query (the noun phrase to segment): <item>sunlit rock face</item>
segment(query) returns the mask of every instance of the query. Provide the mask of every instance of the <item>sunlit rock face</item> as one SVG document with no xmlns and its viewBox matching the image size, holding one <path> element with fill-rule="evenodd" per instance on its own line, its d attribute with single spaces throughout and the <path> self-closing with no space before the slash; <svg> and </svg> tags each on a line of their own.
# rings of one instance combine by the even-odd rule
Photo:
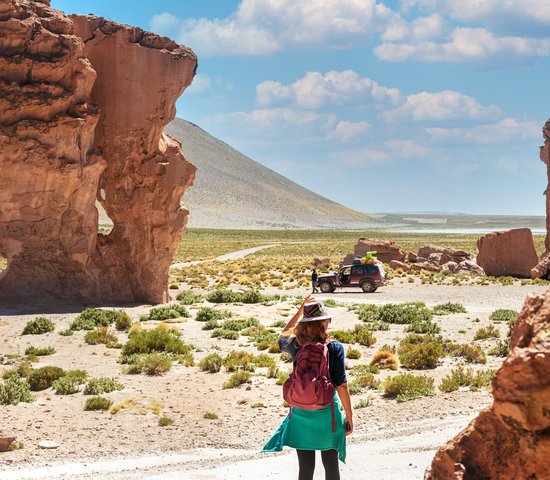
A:
<svg viewBox="0 0 550 480">
<path fill-rule="evenodd" d="M 125 302 L 138 301 L 161 302 L 166 300 L 168 271 L 174 250 L 184 231 L 188 213 L 179 203 L 183 193 L 193 182 L 195 168 L 184 159 L 179 143 L 163 134 L 163 127 L 175 117 L 175 102 L 192 80 L 198 62 L 192 51 L 169 40 L 130 26 L 119 25 L 94 16 L 66 16 L 50 7 L 48 1 L 0 0 L 0 220 L 0 255 L 8 259 L 8 267 L 0 276 L 0 298 L 51 298 Z M 108 236 L 97 234 L 98 213 L 95 204 L 97 198 L 115 224 Z"/>
<path fill-rule="evenodd" d="M 506 480 L 550 478 L 550 385 L 550 290 L 543 295 L 532 295 L 527 298 L 513 331 L 510 343 L 511 352 L 493 379 L 494 404 L 485 410 L 461 433 L 438 451 L 424 479 L 431 480 L 450 480 L 454 479 L 475 480 L 493 479 Z"/>
</svg>

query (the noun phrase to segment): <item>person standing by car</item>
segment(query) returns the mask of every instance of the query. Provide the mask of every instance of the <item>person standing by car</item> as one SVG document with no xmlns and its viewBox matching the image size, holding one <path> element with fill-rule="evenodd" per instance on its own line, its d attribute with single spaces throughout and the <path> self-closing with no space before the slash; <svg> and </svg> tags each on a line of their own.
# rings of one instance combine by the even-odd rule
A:
<svg viewBox="0 0 550 480">
<path fill-rule="evenodd" d="M 332 402 L 320 409 L 312 409 L 291 407 L 289 414 L 263 448 L 264 452 L 282 451 L 283 445 L 296 449 L 299 463 L 299 480 L 312 480 L 315 467 L 315 451 L 320 449 L 326 480 L 340 480 L 339 461 L 346 462 L 346 436 L 353 432 L 353 413 L 345 369 L 345 354 L 343 345 L 330 339 L 327 332 L 332 316 L 322 303 L 308 296 L 298 311 L 284 328 L 279 338 L 279 345 L 282 350 L 290 354 L 297 365 L 300 360 L 301 350 L 310 348 L 312 341 L 328 350 L 328 371 L 333 394 Z M 292 382 L 292 376 L 297 375 L 296 365 L 288 382 Z M 345 412 L 345 418 L 339 406 L 342 405 Z"/>
<path fill-rule="evenodd" d="M 314 269 L 311 275 L 312 291 L 312 293 L 318 293 L 317 284 L 318 275 L 315 269 Z"/>
</svg>

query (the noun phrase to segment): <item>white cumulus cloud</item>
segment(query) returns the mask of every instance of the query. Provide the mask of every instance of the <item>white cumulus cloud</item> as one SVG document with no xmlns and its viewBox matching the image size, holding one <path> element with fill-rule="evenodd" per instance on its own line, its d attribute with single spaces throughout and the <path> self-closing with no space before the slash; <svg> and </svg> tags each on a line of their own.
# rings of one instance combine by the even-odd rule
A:
<svg viewBox="0 0 550 480">
<path fill-rule="evenodd" d="M 434 93 L 423 92 L 408 96 L 403 104 L 398 108 L 384 112 L 380 116 L 385 122 L 394 122 L 411 118 L 417 122 L 428 121 L 471 120 L 478 120 L 496 117 L 501 114 L 501 110 L 496 106 L 482 106 L 475 98 L 453 91 L 442 91 Z"/>
<path fill-rule="evenodd" d="M 474 144 L 485 145 L 513 143 L 519 141 L 529 141 L 541 138 L 541 126 L 532 121 L 524 121 L 509 117 L 495 123 L 472 127 L 458 128 L 425 128 L 426 132 L 432 137 L 433 141 L 441 143 Z"/>
<path fill-rule="evenodd" d="M 375 103 L 382 104 L 397 104 L 401 97 L 400 91 L 395 88 L 385 87 L 366 77 L 361 77 L 355 72 L 351 70 L 344 71 L 331 71 L 324 74 L 317 72 L 310 72 L 290 85 L 284 85 L 278 82 L 268 81 L 262 82 L 256 88 L 257 103 L 264 106 L 290 102 L 299 107 L 309 109 L 314 109 L 326 106 L 339 106 L 369 104 Z"/>
<path fill-rule="evenodd" d="M 325 48 L 345 48 L 353 46 L 353 42 L 359 39 L 368 39 L 375 31 L 381 31 L 395 14 L 392 10 L 375 0 L 241 0 L 236 12 L 226 18 L 218 19 L 179 19 L 168 12 L 153 16 L 150 27 L 156 32 L 174 36 L 178 42 L 191 46 L 201 55 L 260 55 L 272 53 L 290 45 L 318 44 Z"/>
<path fill-rule="evenodd" d="M 334 130 L 334 135 L 340 142 L 345 143 L 353 139 L 361 138 L 365 136 L 371 128 L 371 125 L 367 122 L 360 121 L 362 122 L 339 121 Z"/>
</svg>

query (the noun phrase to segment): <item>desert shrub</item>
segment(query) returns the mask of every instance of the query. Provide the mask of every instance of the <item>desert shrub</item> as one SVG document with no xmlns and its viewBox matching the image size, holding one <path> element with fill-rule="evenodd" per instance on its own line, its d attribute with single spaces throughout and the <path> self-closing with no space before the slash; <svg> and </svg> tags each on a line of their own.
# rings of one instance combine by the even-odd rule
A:
<svg viewBox="0 0 550 480">
<path fill-rule="evenodd" d="M 402 402 L 412 400 L 421 396 L 431 395 L 434 391 L 434 380 L 430 377 L 422 375 L 419 376 L 408 373 L 404 373 L 386 379 L 384 386 L 384 395 L 391 398 L 396 398 L 398 402 Z"/>
<path fill-rule="evenodd" d="M 26 378 L 33 372 L 33 368 L 30 362 L 25 361 L 18 364 L 10 369 L 5 370 L 2 375 L 2 378 L 6 380 L 16 377 L 17 378 Z"/>
<path fill-rule="evenodd" d="M 255 290 L 250 290 L 245 292 L 240 295 L 240 302 L 247 304 L 253 304 L 262 303 L 271 300 L 271 297 L 263 295 L 259 291 Z"/>
<path fill-rule="evenodd" d="M 51 355 L 56 353 L 56 352 L 55 348 L 51 347 L 38 347 L 30 346 L 32 347 L 28 347 L 25 351 L 25 355 L 46 356 Z"/>
<path fill-rule="evenodd" d="M 22 335 L 26 335 L 30 334 L 35 335 L 51 332 L 55 330 L 55 325 L 52 321 L 45 317 L 38 317 L 33 320 L 30 320 L 25 326 L 22 332 Z"/>
<path fill-rule="evenodd" d="M 244 383 L 251 383 L 251 373 L 244 371 L 236 371 L 231 375 L 230 379 L 226 381 L 223 385 L 222 389 L 236 388 Z"/>
<path fill-rule="evenodd" d="M 176 303 L 171 303 L 173 304 L 164 305 L 151 308 L 148 314 L 143 315 L 140 317 L 140 321 L 159 321 L 178 318 L 182 317 L 186 318 L 190 317 L 190 313 L 184 305 Z"/>
<path fill-rule="evenodd" d="M 435 315 L 445 315 L 457 313 L 466 313 L 466 309 L 463 305 L 456 303 L 448 302 L 441 304 L 435 305 L 432 309 L 432 313 Z"/>
<path fill-rule="evenodd" d="M 89 379 L 85 386 L 83 391 L 84 395 L 99 395 L 105 393 L 109 393 L 114 391 L 123 390 L 125 387 L 114 378 L 98 377 L 100 378 L 95 378 Z"/>
<path fill-rule="evenodd" d="M 205 412 L 204 411 L 203 418 L 206 419 L 212 420 L 216 420 L 219 418 L 218 414 L 217 414 L 213 412 L 207 412 L 209 411 Z"/>
<path fill-rule="evenodd" d="M 377 321 L 369 321 L 365 323 L 366 328 L 372 331 L 388 331 L 390 328 L 390 324 L 386 322 L 375 320 Z"/>
<path fill-rule="evenodd" d="M 31 391 L 29 383 L 26 379 L 15 376 L 10 378 L 3 383 L 0 383 L 0 405 L 16 405 L 20 403 L 28 403 L 33 402 L 35 398 Z"/>
<path fill-rule="evenodd" d="M 205 371 L 212 373 L 216 373 L 220 371 L 223 364 L 223 359 L 220 355 L 216 353 L 208 354 L 204 359 L 199 362 L 199 366 L 200 370 Z"/>
<path fill-rule="evenodd" d="M 231 316 L 231 313 L 227 311 L 217 310 L 211 307 L 202 307 L 197 313 L 195 320 L 201 322 L 205 322 L 213 320 L 221 320 Z"/>
<path fill-rule="evenodd" d="M 380 373 L 380 369 L 376 366 L 372 365 L 368 365 L 362 364 L 363 365 L 358 365 L 351 369 L 350 374 L 354 376 L 356 375 L 360 375 L 366 373 L 378 374 Z"/>
<path fill-rule="evenodd" d="M 64 336 L 72 336 L 74 333 L 74 331 L 69 328 L 65 330 L 59 332 L 59 335 Z"/>
<path fill-rule="evenodd" d="M 287 352 L 282 352 L 280 356 L 280 360 L 285 363 L 292 363 L 292 356 Z"/>
<path fill-rule="evenodd" d="M 244 351 L 231 350 L 228 354 L 224 359 L 223 363 L 225 367 L 228 372 L 233 372 L 239 370 L 249 371 L 253 372 L 255 369 L 255 359 L 254 355 Z"/>
<path fill-rule="evenodd" d="M 347 383 L 348 387 L 348 390 L 351 396 L 352 395 L 356 395 L 361 393 L 363 389 L 363 387 L 355 381 L 351 381 Z"/>
<path fill-rule="evenodd" d="M 398 362 L 397 358 L 395 354 L 387 350 L 379 350 L 373 357 L 370 362 L 370 365 L 378 368 L 383 369 L 397 370 L 398 366 Z"/>
<path fill-rule="evenodd" d="M 268 350 L 269 353 L 274 354 L 280 353 L 282 352 L 280 348 L 278 340 L 272 342 L 269 347 Z"/>
<path fill-rule="evenodd" d="M 283 385 L 289 377 L 290 376 L 289 372 L 280 372 L 276 383 L 278 385 Z"/>
<path fill-rule="evenodd" d="M 489 350 L 488 354 L 491 355 L 500 357 L 504 357 L 508 356 L 510 350 L 509 345 L 509 341 L 507 340 L 499 340 L 497 346 Z"/>
<path fill-rule="evenodd" d="M 423 303 L 419 302 L 414 303 L 396 304 L 387 304 L 379 307 L 378 313 L 376 319 L 377 320 L 392 324 L 407 324 L 415 322 L 430 322 L 432 319 L 432 313 Z"/>
<path fill-rule="evenodd" d="M 86 400 L 84 406 L 84 410 L 86 411 L 105 410 L 109 409 L 113 402 L 105 397 L 98 396 L 94 396 Z"/>
<path fill-rule="evenodd" d="M 236 319 L 230 319 L 226 320 L 221 324 L 221 328 L 228 330 L 241 331 L 250 327 L 255 326 L 259 326 L 260 322 L 255 318 L 252 317 L 250 318 L 238 320 Z"/>
<path fill-rule="evenodd" d="M 184 354 L 189 353 L 190 347 L 183 342 L 180 337 L 182 335 L 178 329 L 169 327 L 162 324 L 153 329 L 147 330 L 140 330 L 130 331 L 128 341 L 122 348 L 123 357 L 134 354 L 149 354 L 155 352 L 162 352 L 178 354 Z"/>
<path fill-rule="evenodd" d="M 131 326 L 132 322 L 132 320 L 130 316 L 124 312 L 118 316 L 115 322 L 115 328 L 119 331 L 124 331 L 128 330 Z"/>
<path fill-rule="evenodd" d="M 353 408 L 355 409 L 359 409 L 369 407 L 372 405 L 372 401 L 369 399 L 361 399 L 355 404 Z"/>
<path fill-rule="evenodd" d="M 51 387 L 54 381 L 62 377 L 65 373 L 63 369 L 59 367 L 50 366 L 46 366 L 38 369 L 33 370 L 28 377 L 29 386 L 32 391 L 39 391 L 44 390 Z"/>
<path fill-rule="evenodd" d="M 116 335 L 110 331 L 109 327 L 99 327 L 92 331 L 87 332 L 84 337 L 85 342 L 90 345 L 104 344 L 108 346 L 113 346 L 118 344 L 118 339 Z"/>
<path fill-rule="evenodd" d="M 214 319 L 210 319 L 212 320 L 208 320 L 203 324 L 202 329 L 206 331 L 211 330 L 218 328 L 219 328 L 219 325 L 218 320 Z"/>
<path fill-rule="evenodd" d="M 401 363 L 405 368 L 416 369 L 432 369 L 436 367 L 440 358 L 444 353 L 441 341 L 436 337 L 427 335 L 423 336 L 413 334 L 409 334 L 405 339 L 401 341 L 398 349 L 399 359 Z"/>
<path fill-rule="evenodd" d="M 441 329 L 437 324 L 431 321 L 416 321 L 411 323 L 406 327 L 405 331 L 414 333 L 419 334 L 427 334 L 434 335 L 440 333 Z"/>
<path fill-rule="evenodd" d="M 360 344 L 368 347 L 372 346 L 376 342 L 376 338 L 370 330 L 364 325 L 359 324 L 355 326 L 354 333 L 355 337 L 355 341 Z"/>
<path fill-rule="evenodd" d="M 193 291 L 189 290 L 182 292 L 178 294 L 176 298 L 181 304 L 186 305 L 191 305 L 196 303 L 200 303 L 205 299 L 202 295 L 194 293 Z"/>
<path fill-rule="evenodd" d="M 271 329 L 267 329 L 260 325 L 258 326 L 252 326 L 242 331 L 241 334 L 249 337 L 250 341 L 254 343 L 258 350 L 265 350 L 271 346 L 274 342 L 278 341 L 279 336 L 275 331 Z"/>
<path fill-rule="evenodd" d="M 162 427 L 164 427 L 172 425 L 174 422 L 175 421 L 171 418 L 167 417 L 160 417 L 158 421 L 158 425 Z"/>
<path fill-rule="evenodd" d="M 490 338 L 498 338 L 500 337 L 500 333 L 493 324 L 488 326 L 483 328 L 483 327 L 477 330 L 474 336 L 474 340 L 482 340 Z"/>
<path fill-rule="evenodd" d="M 478 345 L 464 344 L 452 344 L 449 346 L 445 346 L 448 350 L 450 355 L 455 357 L 462 358 L 468 363 L 485 364 L 487 360 L 486 355 L 482 348 Z"/>
<path fill-rule="evenodd" d="M 221 338 L 231 340 L 237 340 L 240 336 L 239 332 L 231 330 L 228 330 L 220 328 L 217 328 L 212 331 L 211 336 L 213 338 Z"/>
<path fill-rule="evenodd" d="M 489 319 L 495 322 L 506 322 L 515 321 L 518 316 L 518 312 L 514 310 L 508 309 L 497 309 L 491 313 Z"/>
<path fill-rule="evenodd" d="M 373 373 L 362 373 L 355 376 L 353 381 L 363 388 L 367 387 L 373 389 L 378 389 L 382 383 L 377 379 L 376 379 Z"/>
<path fill-rule="evenodd" d="M 64 375 L 52 383 L 52 387 L 57 395 L 69 395 L 77 393 L 80 391 L 80 385 L 86 381 L 78 376 L 72 375 Z"/>
<path fill-rule="evenodd" d="M 356 339 L 355 334 L 352 332 L 348 330 L 334 330 L 329 332 L 329 334 L 331 338 L 340 342 L 343 343 L 351 344 L 355 343 Z"/>
<path fill-rule="evenodd" d="M 356 311 L 358 318 L 364 322 L 372 322 L 379 321 L 378 316 L 379 309 L 376 305 L 368 304 L 360 304 L 353 309 Z"/>
<path fill-rule="evenodd" d="M 253 363 L 258 367 L 265 367 L 272 368 L 276 367 L 276 363 L 275 359 L 271 356 L 267 354 L 264 353 L 254 357 Z"/>
<path fill-rule="evenodd" d="M 145 355 L 139 356 L 138 360 L 127 367 L 126 373 L 131 374 L 135 374 L 144 373 L 148 375 L 155 376 L 161 375 L 171 369 L 173 359 L 164 354 L 158 353 L 151 353 Z"/>
<path fill-rule="evenodd" d="M 346 358 L 351 359 L 358 359 L 361 357 L 361 353 L 359 350 L 351 348 L 349 348 L 346 353 Z"/>
<path fill-rule="evenodd" d="M 70 325 L 70 330 L 93 330 L 96 328 L 101 326 L 106 327 L 116 322 L 120 318 L 128 315 L 122 310 L 106 310 L 94 308 L 88 308 L 81 312 Z"/>
<path fill-rule="evenodd" d="M 281 328 L 286 326 L 287 322 L 287 321 L 281 319 L 274 322 L 269 326 L 276 328 Z"/>
<path fill-rule="evenodd" d="M 222 288 L 217 288 L 206 296 L 206 300 L 211 303 L 236 303 L 242 301 L 242 296 L 238 292 L 234 292 L 228 289 Z"/>
<path fill-rule="evenodd" d="M 469 386 L 471 390 L 476 390 L 480 388 L 489 386 L 494 372 L 493 370 L 482 370 L 475 373 L 471 368 L 465 369 L 464 365 L 457 365 L 451 372 L 451 373 L 442 379 L 439 389 L 444 392 L 450 392 L 458 390 L 462 386 Z"/>
</svg>

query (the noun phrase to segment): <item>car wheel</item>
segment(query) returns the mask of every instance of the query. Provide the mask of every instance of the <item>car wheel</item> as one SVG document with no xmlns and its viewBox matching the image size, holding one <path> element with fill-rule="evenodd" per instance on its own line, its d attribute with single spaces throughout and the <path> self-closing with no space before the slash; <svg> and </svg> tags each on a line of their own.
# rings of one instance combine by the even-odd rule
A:
<svg viewBox="0 0 550 480">
<path fill-rule="evenodd" d="M 330 282 L 326 281 L 324 281 L 320 283 L 319 287 L 322 293 L 330 293 L 334 291 L 334 287 L 333 286 Z"/>
<path fill-rule="evenodd" d="M 376 291 L 376 287 L 373 282 L 369 280 L 365 280 L 360 285 L 364 293 L 371 293 L 375 291 Z"/>
</svg>

